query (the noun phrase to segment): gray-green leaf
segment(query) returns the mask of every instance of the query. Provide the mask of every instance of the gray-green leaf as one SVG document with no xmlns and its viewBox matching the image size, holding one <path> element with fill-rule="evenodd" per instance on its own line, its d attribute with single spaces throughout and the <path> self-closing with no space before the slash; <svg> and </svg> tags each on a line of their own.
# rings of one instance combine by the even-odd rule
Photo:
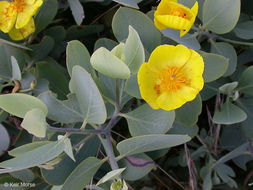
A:
<svg viewBox="0 0 253 190">
<path fill-rule="evenodd" d="M 213 122 L 219 124 L 225 124 L 227 125 L 237 123 L 244 121 L 247 117 L 247 114 L 241 109 L 235 105 L 230 102 L 231 101 L 226 101 L 221 107 L 221 109 L 216 111 L 213 118 Z"/>
<path fill-rule="evenodd" d="M 130 77 L 130 71 L 127 65 L 120 59 L 114 55 L 109 51 L 106 49 L 102 47 L 101 47 L 93 53 L 90 60 L 93 67 L 95 69 L 105 75 L 113 78 L 126 79 Z"/>
<path fill-rule="evenodd" d="M 240 12 L 240 0 L 205 0 L 203 7 L 203 27 L 208 29 L 216 33 L 221 34 L 227 33 L 232 30 L 235 26 L 239 18 Z"/>
<path fill-rule="evenodd" d="M 103 124 L 107 117 L 105 106 L 101 95 L 95 83 L 88 72 L 83 68 L 80 66 L 74 66 L 72 70 L 72 77 L 70 83 L 70 88 L 71 92 L 75 93 L 77 97 L 78 102 L 79 102 L 83 117 L 83 119 L 90 123 Z"/>
<path fill-rule="evenodd" d="M 21 126 L 34 136 L 44 138 L 46 135 L 46 130 L 47 126 L 46 119 L 46 114 L 40 109 L 36 108 L 31 110 L 26 113 L 24 118 L 21 124 Z"/>
<path fill-rule="evenodd" d="M 149 105 L 145 104 L 144 104 L 133 111 L 123 115 L 127 120 L 130 132 L 132 136 L 136 136 L 152 134 L 163 134 L 165 133 L 171 128 L 175 118 L 175 114 L 174 110 L 170 111 L 166 111 L 162 110 L 161 109 L 157 110 L 152 109 Z"/>
<path fill-rule="evenodd" d="M 1 108 L 7 112 L 18 117 L 24 118 L 25 114 L 29 111 L 36 108 L 39 109 L 44 112 L 45 116 L 46 115 L 48 111 L 46 106 L 42 101 L 35 97 L 30 95 L 20 93 L 16 93 L 14 94 L 8 94 L 0 95 L 0 108 Z"/>
<path fill-rule="evenodd" d="M 191 138 L 187 135 L 144 135 L 142 136 L 138 136 L 124 140 L 119 143 L 118 142 L 117 148 L 120 154 L 125 156 L 130 155 L 157 150 L 173 147 L 187 142 L 191 140 Z"/>
</svg>

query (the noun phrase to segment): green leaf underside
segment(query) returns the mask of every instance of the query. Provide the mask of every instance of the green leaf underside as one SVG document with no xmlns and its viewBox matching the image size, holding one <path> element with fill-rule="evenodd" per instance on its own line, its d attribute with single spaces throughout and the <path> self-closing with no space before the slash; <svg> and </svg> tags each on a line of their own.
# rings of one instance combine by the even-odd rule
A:
<svg viewBox="0 0 253 190">
<path fill-rule="evenodd" d="M 241 109 L 235 105 L 233 104 L 229 101 L 227 101 L 222 105 L 221 109 L 216 111 L 213 118 L 213 122 L 219 124 L 228 124 L 226 125 L 237 123 L 244 121 L 247 117 L 247 114 Z"/>
<path fill-rule="evenodd" d="M 80 105 L 81 111 L 82 111 L 83 119 L 90 123 L 103 124 L 106 119 L 107 116 L 105 106 L 103 100 L 99 91 L 95 83 L 88 72 L 80 66 L 74 66 L 72 70 L 72 77 L 70 83 L 70 88 L 71 92 L 76 94 L 77 99 Z"/>
<path fill-rule="evenodd" d="M 101 47 L 93 53 L 90 60 L 93 67 L 95 69 L 101 73 L 105 75 L 113 78 L 126 79 L 130 77 L 130 71 L 128 67 L 123 61 L 106 49 L 102 47 Z"/>
<path fill-rule="evenodd" d="M 90 55 L 87 49 L 80 41 L 75 40 L 68 42 L 68 44 L 66 50 L 66 56 L 67 56 L 66 60 L 68 72 L 71 77 L 72 72 L 72 68 L 76 65 L 78 65 L 84 68 L 87 72 L 91 73 L 91 69 L 90 59 Z"/>
<path fill-rule="evenodd" d="M 14 94 L 10 94 L 0 95 L 0 108 L 1 108 L 7 112 L 18 117 L 24 118 L 25 114 L 29 111 L 36 108 L 39 109 L 45 113 L 46 116 L 47 112 L 47 108 L 43 102 L 37 98 L 33 96 L 25 94 L 20 93 L 16 93 Z"/>
<path fill-rule="evenodd" d="M 36 108 L 31 110 L 26 113 L 24 118 L 21 124 L 21 126 L 34 136 L 44 138 L 46 135 L 47 124 L 46 121 L 46 114 L 42 111 L 39 109 Z"/>
<path fill-rule="evenodd" d="M 47 162 L 53 159 L 63 152 L 64 150 L 65 145 L 64 140 L 60 140 L 60 141 L 51 142 L 41 146 L 37 148 L 19 155 L 16 157 L 6 161 L 0 163 L 0 167 L 3 168 L 7 168 L 5 169 L 0 169 L 0 174 L 7 173 L 15 171 L 23 170 L 24 169 L 34 167 Z"/>
<path fill-rule="evenodd" d="M 87 185 L 88 185 L 91 179 L 95 174 L 104 161 L 102 160 L 100 160 L 94 157 L 89 157 L 79 164 L 75 169 L 69 176 L 66 180 L 62 187 L 62 190 L 68 190 L 70 189 L 81 190 Z"/>
<path fill-rule="evenodd" d="M 66 100 L 62 101 L 57 99 L 52 92 L 48 91 L 45 92 L 40 94 L 38 97 L 42 102 L 44 102 L 48 109 L 48 115 L 47 117 L 55 121 L 65 123 L 82 122 L 83 120 L 83 116 L 80 109 L 77 99 L 75 94 L 69 94 L 68 96 L 68 100 Z"/>
<path fill-rule="evenodd" d="M 152 134 L 163 134 L 167 132 L 171 127 L 174 121 L 175 117 L 175 112 L 173 111 L 165 111 L 160 109 L 158 110 L 153 110 L 149 105 L 145 104 L 144 104 L 133 111 L 126 114 L 125 118 L 127 119 L 128 124 L 130 132 L 132 136 L 136 136 Z"/>
<path fill-rule="evenodd" d="M 126 140 L 124 140 L 119 143 L 118 142 L 117 148 L 119 152 L 122 156 L 132 155 L 145 152 L 163 149 L 179 145 L 187 142 L 192 139 L 187 135 L 144 135 L 142 136 L 138 136 L 130 138 Z"/>
<path fill-rule="evenodd" d="M 214 32 L 219 34 L 223 34 L 228 32 L 232 30 L 235 26 L 239 18 L 240 12 L 240 0 L 221 0 L 223 1 L 217 0 L 205 0 L 203 7 L 203 27 L 204 27 Z"/>
</svg>

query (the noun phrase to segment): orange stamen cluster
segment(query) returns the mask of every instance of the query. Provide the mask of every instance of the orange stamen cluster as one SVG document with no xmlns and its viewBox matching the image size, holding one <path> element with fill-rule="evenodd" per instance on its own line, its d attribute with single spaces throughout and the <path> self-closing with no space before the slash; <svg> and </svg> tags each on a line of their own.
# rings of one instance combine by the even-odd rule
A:
<svg viewBox="0 0 253 190">
<path fill-rule="evenodd" d="M 15 0 L 15 7 L 17 11 L 17 13 L 19 13 L 23 12 L 25 5 L 26 7 L 26 2 L 23 0 Z"/>
<path fill-rule="evenodd" d="M 4 13 L 6 20 L 10 19 L 10 15 L 9 14 L 13 12 L 15 9 L 15 5 L 14 4 L 10 4 L 9 7 L 5 8 Z"/>
<path fill-rule="evenodd" d="M 162 91 L 160 90 L 169 92 L 173 91 L 176 91 L 180 89 L 183 86 L 189 85 L 189 79 L 187 79 L 186 75 L 182 69 L 177 67 L 168 67 L 167 69 L 163 69 L 161 70 L 159 78 L 160 82 L 154 86 L 154 89 L 158 96 L 161 92 Z"/>
<path fill-rule="evenodd" d="M 169 15 L 175 16 L 183 18 L 186 18 L 186 14 L 184 10 L 180 8 L 175 8 L 169 11 Z"/>
</svg>

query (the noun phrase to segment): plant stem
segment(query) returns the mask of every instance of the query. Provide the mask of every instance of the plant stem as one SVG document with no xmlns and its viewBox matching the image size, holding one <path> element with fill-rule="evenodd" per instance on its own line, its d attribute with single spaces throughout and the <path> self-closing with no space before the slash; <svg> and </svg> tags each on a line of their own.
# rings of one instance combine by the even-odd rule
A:
<svg viewBox="0 0 253 190">
<path fill-rule="evenodd" d="M 92 130 L 88 129 L 84 130 L 73 128 L 60 128 L 49 126 L 48 125 L 48 129 L 52 131 L 66 132 L 70 133 L 85 134 L 102 134 L 103 132 L 104 131 L 97 129 L 99 130 Z"/>
<path fill-rule="evenodd" d="M 117 118 L 119 115 L 118 110 L 115 109 L 115 110 L 109 122 L 104 128 L 105 129 L 103 129 L 105 133 L 109 133 L 112 128 L 113 126 L 114 128 L 114 125 L 118 122 Z"/>
<path fill-rule="evenodd" d="M 118 111 L 119 110 L 120 98 L 119 85 L 120 85 L 119 82 L 120 82 L 119 79 L 116 79 L 116 85 L 115 89 L 116 87 L 115 94 L 116 92 L 115 98 L 116 96 L 115 101 L 115 111 Z"/>
<path fill-rule="evenodd" d="M 111 135 L 112 134 L 108 133 L 106 135 L 106 143 L 104 147 L 105 147 L 107 154 L 107 155 L 109 158 L 109 160 L 112 170 L 115 170 L 119 168 L 116 160 L 115 157 L 112 146 L 111 141 Z"/>
</svg>

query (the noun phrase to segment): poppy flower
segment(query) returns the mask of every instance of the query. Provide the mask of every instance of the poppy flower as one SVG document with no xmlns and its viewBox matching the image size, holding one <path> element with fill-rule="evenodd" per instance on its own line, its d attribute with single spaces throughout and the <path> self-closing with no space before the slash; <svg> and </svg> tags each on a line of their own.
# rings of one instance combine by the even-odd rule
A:
<svg viewBox="0 0 253 190">
<path fill-rule="evenodd" d="M 188 101 L 192 101 L 203 87 L 204 81 L 202 76 L 204 69 L 204 63 L 202 58 L 197 52 L 186 47 L 182 45 L 172 46 L 174 45 L 161 45 L 156 48 L 152 53 L 150 57 L 148 62 L 142 64 L 138 72 L 138 82 L 142 98 L 154 109 L 174 110 L 180 107 Z"/>
<path fill-rule="evenodd" d="M 156 27 L 160 30 L 163 30 L 167 28 L 171 28 L 173 29 L 180 30 L 180 37 L 184 36 L 190 29 L 194 22 L 198 12 L 198 4 L 197 0 L 191 9 L 181 4 L 177 3 L 177 0 L 161 0 L 160 4 L 158 5 L 157 9 L 154 14 L 154 23 Z"/>
<path fill-rule="evenodd" d="M 5 33 L 9 33 L 11 38 L 14 40 L 20 40 L 25 38 L 29 35 L 35 31 L 34 21 L 32 17 L 35 15 L 38 9 L 42 4 L 44 2 L 41 0 L 15 0 L 11 2 L 5 1 L 0 1 L 0 30 L 4 32 Z"/>
</svg>

